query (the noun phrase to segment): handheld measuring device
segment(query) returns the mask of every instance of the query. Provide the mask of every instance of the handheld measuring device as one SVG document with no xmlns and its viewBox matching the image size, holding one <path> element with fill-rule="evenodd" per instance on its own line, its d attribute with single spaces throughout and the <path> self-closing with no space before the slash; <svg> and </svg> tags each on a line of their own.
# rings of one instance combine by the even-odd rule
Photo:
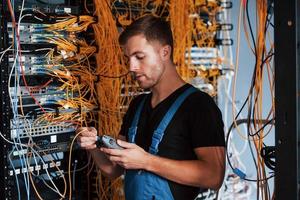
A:
<svg viewBox="0 0 300 200">
<path fill-rule="evenodd" d="M 116 140 L 114 138 L 107 135 L 102 135 L 104 136 L 97 136 L 97 147 L 101 147 L 102 146 L 113 149 L 124 149 L 124 148 L 117 144 Z"/>
</svg>

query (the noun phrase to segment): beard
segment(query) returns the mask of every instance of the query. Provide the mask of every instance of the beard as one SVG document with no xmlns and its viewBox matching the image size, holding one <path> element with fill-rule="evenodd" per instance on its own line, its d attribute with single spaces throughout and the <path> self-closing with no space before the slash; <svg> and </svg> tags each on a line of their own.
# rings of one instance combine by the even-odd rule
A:
<svg viewBox="0 0 300 200">
<path fill-rule="evenodd" d="M 130 72 L 130 73 L 132 80 L 136 81 L 136 74 L 134 72 Z"/>
<path fill-rule="evenodd" d="M 153 87 L 153 84 L 145 84 L 145 82 L 142 82 L 137 79 L 137 77 L 136 73 L 132 72 L 130 73 L 132 80 L 133 80 L 137 82 L 140 88 L 145 90 L 150 89 Z"/>
</svg>

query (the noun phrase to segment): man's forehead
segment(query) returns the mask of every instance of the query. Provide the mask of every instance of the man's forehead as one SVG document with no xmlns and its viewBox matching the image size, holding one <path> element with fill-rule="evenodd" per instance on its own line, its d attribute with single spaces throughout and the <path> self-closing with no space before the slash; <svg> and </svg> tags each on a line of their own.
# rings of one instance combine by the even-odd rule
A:
<svg viewBox="0 0 300 200">
<path fill-rule="evenodd" d="M 138 52 L 142 53 L 144 50 L 149 44 L 145 38 L 137 37 L 132 37 L 128 39 L 126 43 L 122 48 L 125 55 L 128 55 L 126 56 L 136 53 L 134 52 L 140 53 Z"/>
<path fill-rule="evenodd" d="M 138 53 L 145 53 L 146 50 L 150 48 L 156 48 L 161 46 L 161 44 L 157 41 L 149 41 L 142 35 L 137 35 L 129 38 L 124 46 L 122 46 L 122 49 L 125 55 L 127 56 Z"/>
<path fill-rule="evenodd" d="M 137 35 L 134 35 L 128 38 L 126 43 L 125 44 L 126 47 L 131 45 L 132 44 L 141 44 L 146 43 L 148 42 L 145 36 L 141 34 Z"/>
</svg>

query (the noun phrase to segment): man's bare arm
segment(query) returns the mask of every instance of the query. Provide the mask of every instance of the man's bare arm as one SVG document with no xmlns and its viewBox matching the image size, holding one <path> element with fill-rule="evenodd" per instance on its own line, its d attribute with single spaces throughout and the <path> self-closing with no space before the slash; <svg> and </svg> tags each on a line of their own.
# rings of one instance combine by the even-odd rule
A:
<svg viewBox="0 0 300 200">
<path fill-rule="evenodd" d="M 205 188 L 219 189 L 222 184 L 225 171 L 225 151 L 224 147 L 201 147 L 194 150 L 199 160 L 186 160 L 182 161 L 169 159 L 150 154 L 135 144 L 119 141 L 118 141 L 121 146 L 125 148 L 125 150 L 111 149 L 101 149 L 109 155 L 109 159 L 114 162 L 127 169 L 141 169 L 149 171 L 159 175 L 165 178 L 181 184 Z"/>
</svg>

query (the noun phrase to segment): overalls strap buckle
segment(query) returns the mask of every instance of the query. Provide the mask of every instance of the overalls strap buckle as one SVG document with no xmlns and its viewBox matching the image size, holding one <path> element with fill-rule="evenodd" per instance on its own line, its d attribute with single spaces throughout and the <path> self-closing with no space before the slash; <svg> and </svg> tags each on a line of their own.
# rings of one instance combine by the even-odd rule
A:
<svg viewBox="0 0 300 200">
<path fill-rule="evenodd" d="M 158 150 L 158 146 L 162 139 L 164 134 L 163 130 L 159 129 L 156 129 L 153 134 L 152 139 L 152 143 L 150 147 L 149 148 L 149 152 L 152 154 L 157 154 Z"/>
</svg>

